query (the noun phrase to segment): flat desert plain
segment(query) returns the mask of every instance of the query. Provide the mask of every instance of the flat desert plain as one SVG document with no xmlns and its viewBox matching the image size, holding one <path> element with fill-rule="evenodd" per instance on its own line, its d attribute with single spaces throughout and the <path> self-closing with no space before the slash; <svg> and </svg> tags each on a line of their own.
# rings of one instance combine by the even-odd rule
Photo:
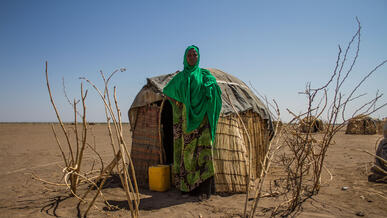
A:
<svg viewBox="0 0 387 218">
<path fill-rule="evenodd" d="M 63 161 L 51 129 L 50 124 L 0 124 L 0 217 L 76 217 L 80 215 L 77 206 L 78 200 L 73 197 L 69 197 L 69 193 L 64 186 L 49 185 L 32 178 L 32 174 L 50 182 L 63 183 L 62 177 Z M 332 181 L 325 173 L 320 193 L 304 203 L 298 217 L 355 217 L 359 216 L 370 217 L 387 217 L 387 184 L 371 183 L 367 181 L 370 166 L 374 159 L 371 155 L 358 150 L 365 150 L 374 153 L 375 149 L 375 143 L 382 135 L 346 135 L 342 130 L 334 137 L 335 143 L 329 149 L 326 161 L 326 165 L 332 174 Z M 241 217 L 243 210 L 245 194 L 237 194 L 226 196 L 214 195 L 207 201 L 198 201 L 196 197 L 182 198 L 179 192 L 175 189 L 163 193 L 140 189 L 141 194 L 140 217 Z M 95 205 L 100 209 L 92 208 L 88 217 L 129 217 L 130 213 L 125 199 L 125 195 L 120 187 L 111 185 L 103 190 L 104 196 L 110 203 L 119 207 L 116 211 L 105 211 L 106 206 L 99 197 Z M 105 124 L 90 125 L 93 134 L 89 139 L 96 147 L 104 162 L 108 163 L 113 157 Z M 270 209 L 278 203 L 275 198 L 266 197 L 261 200 L 255 216 L 260 217 L 270 217 Z M 85 154 L 83 169 L 91 169 L 93 162 L 98 167 L 99 160 L 90 149 L 86 149 Z M 129 125 L 124 124 L 126 143 L 131 144 Z M 82 185 L 78 192 L 83 192 L 88 188 Z M 267 179 L 276 178 L 273 174 L 269 174 Z M 54 126 L 60 132 L 59 125 Z M 84 212 L 84 205 L 79 209 Z M 63 141 L 63 135 L 58 136 Z M 344 191 L 342 187 L 348 187 Z M 277 168 L 273 164 L 273 169 Z"/>
</svg>

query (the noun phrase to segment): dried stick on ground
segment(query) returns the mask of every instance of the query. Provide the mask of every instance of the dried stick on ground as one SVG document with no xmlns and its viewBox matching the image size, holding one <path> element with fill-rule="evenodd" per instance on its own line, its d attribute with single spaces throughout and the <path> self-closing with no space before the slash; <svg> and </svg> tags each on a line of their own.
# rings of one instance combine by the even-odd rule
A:
<svg viewBox="0 0 387 218">
<path fill-rule="evenodd" d="M 356 150 L 364 152 L 372 156 L 373 156 L 378 159 L 382 162 L 387 165 L 387 160 L 383 159 L 383 158 L 369 152 L 365 150 L 357 149 Z M 387 172 L 383 170 L 386 174 L 387 174 Z"/>
<path fill-rule="evenodd" d="M 118 163 L 121 157 L 121 152 L 119 151 L 115 157 L 111 162 L 104 170 L 101 174 L 96 180 L 98 181 L 102 179 L 99 186 L 98 187 L 97 192 L 90 203 L 89 204 L 84 214 L 84 217 L 86 217 L 89 211 L 94 204 L 96 199 L 97 199 L 98 195 L 100 195 L 102 188 L 106 181 L 109 175 L 111 175 L 111 173 L 114 168 Z M 90 191 L 92 187 L 91 186 L 87 192 L 86 192 L 82 198 L 83 199 L 85 198 Z"/>
</svg>

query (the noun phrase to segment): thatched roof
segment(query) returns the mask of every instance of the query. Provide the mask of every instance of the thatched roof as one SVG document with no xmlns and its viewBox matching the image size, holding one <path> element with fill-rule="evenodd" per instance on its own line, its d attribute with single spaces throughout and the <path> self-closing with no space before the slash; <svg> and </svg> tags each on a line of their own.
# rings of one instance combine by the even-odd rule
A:
<svg viewBox="0 0 387 218">
<path fill-rule="evenodd" d="M 228 93 L 232 102 L 239 114 L 250 110 L 259 114 L 262 119 L 270 121 L 269 112 L 265 106 L 246 84 L 234 76 L 217 69 L 210 68 L 208 69 L 217 80 L 217 82 L 222 91 L 222 106 L 221 113 L 223 116 L 235 113 L 232 107 L 228 102 L 228 98 L 226 93 Z M 173 73 L 149 78 L 147 78 L 147 83 L 140 91 L 134 100 L 129 111 L 134 108 L 141 107 L 162 100 L 164 96 L 162 92 L 163 89 L 166 85 L 177 73 Z"/>
</svg>

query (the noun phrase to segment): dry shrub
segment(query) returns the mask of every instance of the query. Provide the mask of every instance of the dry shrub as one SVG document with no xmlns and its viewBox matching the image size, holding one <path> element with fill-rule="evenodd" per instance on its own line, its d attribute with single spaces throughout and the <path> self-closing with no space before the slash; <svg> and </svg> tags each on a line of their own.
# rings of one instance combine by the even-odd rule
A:
<svg viewBox="0 0 387 218">
<path fill-rule="evenodd" d="M 52 96 L 48 78 L 47 61 L 45 73 L 47 86 L 50 99 L 65 138 L 62 142 L 58 137 L 55 128 L 51 126 L 64 162 L 63 176 L 65 184 L 61 184 L 48 182 L 34 175 L 32 177 L 48 184 L 67 187 L 71 194 L 79 200 L 78 208 L 82 204 L 87 206 L 82 216 L 86 217 L 89 211 L 93 206 L 97 208 L 94 204 L 98 196 L 101 196 L 106 205 L 111 209 L 115 207 L 109 204 L 102 193 L 102 189 L 105 183 L 115 169 L 120 178 L 122 186 L 124 190 L 132 217 L 139 217 L 139 205 L 140 201 L 138 188 L 134 169 L 130 154 L 123 136 L 123 130 L 121 116 L 121 112 L 118 106 L 115 86 L 113 96 L 109 93 L 109 88 L 108 83 L 111 78 L 118 70 L 114 71 L 106 80 L 104 73 L 100 72 L 104 83 L 103 93 L 89 80 L 85 78 L 79 78 L 89 83 L 99 95 L 105 106 L 105 115 L 112 149 L 114 157 L 106 167 L 101 156 L 97 151 L 95 142 L 91 144 L 88 139 L 90 135 L 89 125 L 93 125 L 86 121 L 86 105 L 85 100 L 87 96 L 88 90 L 84 91 L 82 82 L 81 85 L 81 101 L 75 99 L 72 103 L 68 98 L 65 91 L 65 95 L 68 101 L 72 106 L 74 111 L 74 122 L 69 124 L 75 127 L 70 131 L 63 123 Z M 84 152 L 86 148 L 90 148 L 100 161 L 100 170 L 93 170 L 94 164 L 91 170 L 86 170 L 82 167 L 84 162 Z M 83 184 L 87 184 L 89 188 L 85 192 L 81 193 L 78 187 Z M 80 101 L 82 104 L 82 112 L 78 112 L 77 105 Z M 85 198 L 94 190 L 97 190 L 92 198 Z M 78 127 L 78 116 L 82 119 L 81 127 Z M 72 130 L 74 134 L 69 134 Z M 124 71 L 124 68 L 119 71 Z"/>
<path fill-rule="evenodd" d="M 303 113 L 297 114 L 288 109 L 286 110 L 294 117 L 290 122 L 282 126 L 281 131 L 276 131 L 276 139 L 271 142 L 269 147 L 269 151 L 263 164 L 265 171 L 259 179 L 259 183 L 252 208 L 249 217 L 253 217 L 259 200 L 263 195 L 262 181 L 264 181 L 271 162 L 276 163 L 276 170 L 279 176 L 276 176 L 270 184 L 274 184 L 275 192 L 271 186 L 267 189 L 268 195 L 277 198 L 273 201 L 278 203 L 274 209 L 270 209 L 272 212 L 271 216 L 296 216 L 300 210 L 304 201 L 319 193 L 322 182 L 322 173 L 325 168 L 330 176 L 331 181 L 333 176 L 325 166 L 324 163 L 327 151 L 329 147 L 333 142 L 333 136 L 348 123 L 350 119 L 361 114 L 367 116 L 386 106 L 387 102 L 377 107 L 376 103 L 383 95 L 376 92 L 376 96 L 366 103 L 359 106 L 353 106 L 353 102 L 357 99 L 364 96 L 366 94 L 354 95 L 359 88 L 373 73 L 387 62 L 387 60 L 382 61 L 381 63 L 364 75 L 360 81 L 354 84 L 348 93 L 344 93 L 342 85 L 347 82 L 348 77 L 352 71 L 358 57 L 360 46 L 360 32 L 361 28 L 359 20 L 356 18 L 358 25 L 358 29 L 343 52 L 340 45 L 335 67 L 331 76 L 327 82 L 322 86 L 318 88 L 312 88 L 310 83 L 307 84 L 305 91 L 300 93 L 305 95 L 307 99 L 307 106 Z M 349 60 L 348 54 L 356 40 L 357 42 L 353 59 Z M 346 111 L 347 107 L 353 108 L 355 112 L 351 116 L 347 117 Z M 319 120 L 325 115 L 326 124 L 323 129 Z M 316 130 L 320 130 L 322 134 L 312 134 Z M 306 127 L 300 128 L 300 123 L 304 123 Z"/>
</svg>

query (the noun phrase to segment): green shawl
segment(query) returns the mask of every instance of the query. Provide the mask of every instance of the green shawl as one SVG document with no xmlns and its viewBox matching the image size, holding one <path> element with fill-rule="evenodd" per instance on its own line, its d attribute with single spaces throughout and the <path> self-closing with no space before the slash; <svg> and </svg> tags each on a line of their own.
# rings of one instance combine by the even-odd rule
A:
<svg viewBox="0 0 387 218">
<path fill-rule="evenodd" d="M 199 48 L 193 45 L 186 49 L 184 57 L 184 70 L 180 72 L 164 87 L 163 92 L 165 95 L 180 102 L 184 103 L 186 110 L 187 129 L 184 131 L 189 132 L 199 127 L 205 116 L 207 114 L 211 130 L 212 140 L 214 143 L 217 124 L 222 104 L 221 91 L 216 81 L 216 78 L 207 70 L 198 67 L 200 59 Z M 187 62 L 187 57 L 188 51 L 193 48 L 198 52 L 198 60 L 195 66 L 190 66 Z"/>
</svg>

